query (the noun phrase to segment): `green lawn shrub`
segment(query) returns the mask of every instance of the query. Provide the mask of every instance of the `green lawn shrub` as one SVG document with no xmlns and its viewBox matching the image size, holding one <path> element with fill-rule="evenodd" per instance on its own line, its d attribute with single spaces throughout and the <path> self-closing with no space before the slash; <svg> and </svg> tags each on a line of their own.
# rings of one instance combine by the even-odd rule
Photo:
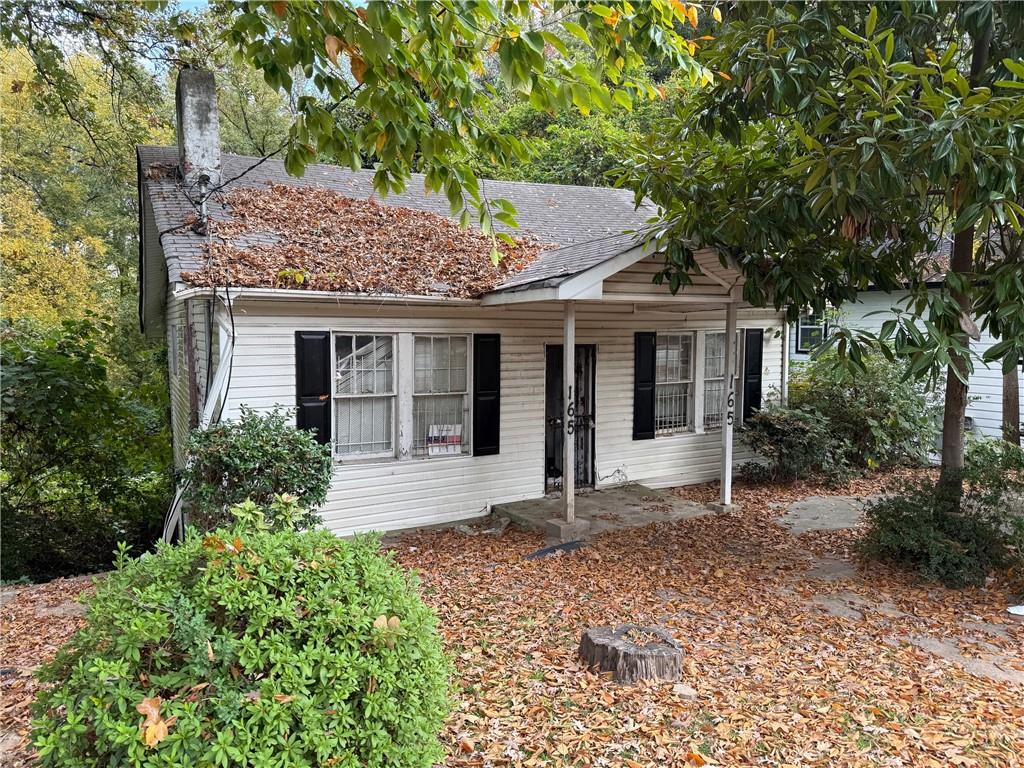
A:
<svg viewBox="0 0 1024 768">
<path fill-rule="evenodd" d="M 940 408 L 936 397 L 923 383 L 906 378 L 906 364 L 887 360 L 882 355 L 865 356 L 863 360 L 865 370 L 860 371 L 838 367 L 835 355 L 830 354 L 796 367 L 791 378 L 789 405 L 793 408 L 816 414 L 827 423 L 830 434 L 844 446 L 845 460 L 854 468 L 871 468 L 907 464 L 923 464 L 935 446 L 940 430 Z"/>
<path fill-rule="evenodd" d="M 918 571 L 926 579 L 938 581 L 949 587 L 981 586 L 992 571 L 1024 568 L 1024 451 L 1003 441 L 985 440 L 970 444 L 965 461 L 963 494 L 937 487 L 932 481 L 923 481 L 896 495 L 887 497 L 869 506 L 866 513 L 867 531 L 860 543 L 860 550 L 870 558 L 892 563 Z"/>
<path fill-rule="evenodd" d="M 310 527 L 320 520 L 314 510 L 325 502 L 333 463 L 330 446 L 318 444 L 311 432 L 295 428 L 290 410 L 276 409 L 262 414 L 243 406 L 239 418 L 222 422 L 191 433 L 188 450 L 189 461 L 183 476 L 187 483 L 185 498 L 190 505 L 189 523 L 207 530 L 230 521 L 229 508 L 248 500 L 267 510 L 277 495 L 288 494 L 296 496 L 301 507 L 307 511 L 298 527 Z"/>
<path fill-rule="evenodd" d="M 745 464 L 742 469 L 744 476 L 754 481 L 784 482 L 820 476 L 834 482 L 847 479 L 856 472 L 897 465 L 923 465 L 936 442 L 939 428 L 939 411 L 934 396 L 918 383 L 903 380 L 905 367 L 878 356 L 864 359 L 865 371 L 851 371 L 838 366 L 834 355 L 825 356 L 802 366 L 796 366 L 791 377 L 788 402 L 785 407 L 769 405 L 747 420 L 741 433 L 745 441 L 763 460 Z"/>
<path fill-rule="evenodd" d="M 845 446 L 829 432 L 828 425 L 819 415 L 809 411 L 773 405 L 767 405 L 748 419 L 744 428 L 744 441 L 764 462 L 749 462 L 742 467 L 744 477 L 757 482 L 787 482 L 820 474 L 837 479 L 848 474 Z"/>
<path fill-rule="evenodd" d="M 369 535 L 344 541 L 323 530 L 297 531 L 282 518 L 268 528 L 250 506 L 236 511 L 242 522 L 204 535 L 192 530 L 180 546 L 159 545 L 155 554 L 137 559 L 122 557 L 88 602 L 87 624 L 39 675 L 50 685 L 37 699 L 32 736 L 43 766 L 305 766 L 427 768 L 443 759 L 438 735 L 448 711 L 448 670 L 433 612 L 420 600 L 415 577 L 403 571 Z M 294 514 L 294 499 L 283 504 Z"/>
</svg>

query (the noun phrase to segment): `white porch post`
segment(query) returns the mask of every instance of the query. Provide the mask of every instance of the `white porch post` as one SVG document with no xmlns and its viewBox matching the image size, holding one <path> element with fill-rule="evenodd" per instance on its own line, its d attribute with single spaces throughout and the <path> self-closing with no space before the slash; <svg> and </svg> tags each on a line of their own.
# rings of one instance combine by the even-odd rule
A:
<svg viewBox="0 0 1024 768">
<path fill-rule="evenodd" d="M 737 303 L 731 300 L 726 309 L 726 337 L 725 350 L 726 400 L 722 428 L 722 457 L 720 486 L 721 490 L 720 503 L 724 506 L 731 505 L 733 450 L 733 435 L 735 416 L 736 392 L 735 393 L 736 359 Z"/>
<path fill-rule="evenodd" d="M 575 469 L 575 438 L 573 420 L 575 416 L 574 400 L 575 362 L 575 303 L 568 300 L 565 304 L 564 319 L 563 367 L 563 460 L 562 483 L 563 515 L 566 523 L 573 523 L 575 519 L 574 501 Z"/>
</svg>

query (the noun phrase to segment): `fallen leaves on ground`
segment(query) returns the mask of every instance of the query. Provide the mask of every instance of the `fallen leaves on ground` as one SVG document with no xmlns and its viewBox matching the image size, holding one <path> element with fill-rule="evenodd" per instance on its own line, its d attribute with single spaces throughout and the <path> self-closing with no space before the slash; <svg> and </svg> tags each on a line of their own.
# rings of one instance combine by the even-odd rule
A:
<svg viewBox="0 0 1024 768">
<path fill-rule="evenodd" d="M 899 473 L 829 489 L 808 482 L 785 487 L 735 487 L 738 511 L 603 535 L 578 552 L 529 561 L 522 557 L 543 545 L 541 535 L 510 529 L 500 536 L 467 536 L 452 530 L 414 533 L 392 544 L 401 563 L 420 571 L 425 598 L 439 613 L 443 637 L 454 662 L 453 711 L 443 735 L 449 768 L 565 766 L 623 768 L 711 766 L 883 766 L 887 768 L 1009 767 L 1021 765 L 1024 752 L 1024 686 L 976 677 L 900 637 L 958 638 L 966 656 L 996 650 L 1019 659 L 1024 642 L 1024 625 L 1006 623 L 1003 615 L 1009 596 L 1001 586 L 957 592 L 918 582 L 912 576 L 851 559 L 849 531 L 793 535 L 776 523 L 782 504 L 816 494 L 874 495 L 890 483 L 905 483 L 918 473 Z M 585 669 L 575 652 L 587 627 L 622 623 L 665 626 L 685 648 L 683 683 L 643 683 L 624 687 Z M 67 597 L 77 591 L 59 583 L 19 589 L 3 609 L 5 662 L 27 669 L 49 657 L 80 620 L 33 619 L 38 602 Z M 28 690 L 22 682 L 14 700 L 5 677 L 3 727 L 26 727 Z M 858 596 L 862 619 L 837 616 L 821 608 L 813 598 L 841 593 Z M 814 566 L 822 556 L 851 563 L 854 575 L 833 581 L 814 577 Z M 676 489 L 678 495 L 702 502 L 715 498 L 715 487 Z M 994 632 L 966 641 L 978 625 Z"/>
<path fill-rule="evenodd" d="M 455 709 L 444 736 L 453 766 L 711 766 L 1017 766 L 1024 752 L 1024 687 L 980 678 L 897 638 L 908 635 L 961 636 L 967 621 L 1000 627 L 1008 595 L 1001 589 L 950 591 L 876 565 L 856 564 L 856 576 L 832 583 L 808 576 L 819 556 L 850 559 L 851 532 L 809 533 L 796 537 L 774 522 L 783 509 L 773 505 L 813 495 L 846 494 L 867 496 L 921 473 L 906 472 L 829 489 L 806 482 L 787 487 L 736 487 L 738 511 L 603 535 L 578 552 L 526 562 L 522 557 L 544 544 L 539 535 L 511 530 L 500 538 L 470 537 L 446 530 L 409 535 L 394 545 L 401 562 L 420 571 L 427 600 L 438 610 L 445 641 L 455 661 Z M 586 670 L 576 655 L 580 637 L 588 627 L 622 623 L 667 626 L 684 647 L 685 688 L 659 682 L 622 686 Z M 840 590 L 862 596 L 865 602 L 890 601 L 898 611 L 866 612 L 860 621 L 833 615 L 814 604 L 812 597 Z M 1019 653 L 1024 641 L 1024 626 L 1005 625 L 1006 636 L 984 637 L 1006 654 Z M 707 486 L 677 490 L 678 495 L 700 501 L 712 500 L 718 489 Z"/>
<path fill-rule="evenodd" d="M 476 230 L 462 229 L 457 222 L 433 213 L 366 200 L 357 200 L 322 187 L 296 187 L 272 184 L 262 188 L 241 188 L 227 194 L 225 202 L 230 211 L 230 221 L 214 221 L 208 267 L 182 275 L 187 282 L 197 285 L 227 285 L 245 287 L 295 288 L 376 294 L 441 295 L 460 298 L 479 297 L 532 262 L 543 249 L 554 247 L 526 237 L 515 238 L 514 244 L 496 241 L 501 258 L 496 265 L 491 259 L 492 239 Z"/>
<path fill-rule="evenodd" d="M 63 643 L 85 623 L 79 605 L 71 603 L 79 594 L 92 592 L 91 578 L 56 579 L 46 584 L 9 586 L 2 587 L 2 606 L 0 610 L 0 754 L 7 756 L 4 765 L 10 768 L 30 765 L 30 752 L 25 743 L 30 717 L 30 706 L 40 686 L 33 676 L 38 665 L 52 658 Z"/>
</svg>

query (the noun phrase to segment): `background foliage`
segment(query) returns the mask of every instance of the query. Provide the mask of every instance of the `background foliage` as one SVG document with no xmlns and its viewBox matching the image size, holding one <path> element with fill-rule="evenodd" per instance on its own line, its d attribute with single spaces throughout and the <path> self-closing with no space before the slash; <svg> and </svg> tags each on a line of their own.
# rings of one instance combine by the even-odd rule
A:
<svg viewBox="0 0 1024 768">
<path fill-rule="evenodd" d="M 939 412 L 936 397 L 923 384 L 907 377 L 906 366 L 876 355 L 864 357 L 862 369 L 852 371 L 840 365 L 833 354 L 825 354 L 804 365 L 795 365 L 791 370 L 787 406 L 772 405 L 764 408 L 745 424 L 742 438 L 767 463 L 751 462 L 743 467 L 749 478 L 785 482 L 821 474 L 832 480 L 841 480 L 850 473 L 903 464 L 922 465 L 937 445 Z"/>
<path fill-rule="evenodd" d="M 444 757 L 437 738 L 447 712 L 447 668 L 433 613 L 420 600 L 415 579 L 399 568 L 373 537 L 340 540 L 327 531 L 259 531 L 237 525 L 202 537 L 193 531 L 181 546 L 160 545 L 155 555 L 138 559 L 122 558 L 116 571 L 103 581 L 89 603 L 88 624 L 41 674 L 54 685 L 39 697 L 34 739 L 43 766 L 92 765 L 159 766 L 174 765 L 321 765 L 429 768 Z"/>
<path fill-rule="evenodd" d="M 108 568 L 117 542 L 125 540 L 142 551 L 150 546 L 158 532 L 164 503 L 170 491 L 169 436 L 161 413 L 145 406 L 112 384 L 99 350 L 111 327 L 86 320 L 66 320 L 55 328 L 36 328 L 24 323 L 0 328 L 0 362 L 4 371 L 0 387 L 0 428 L 4 449 L 3 467 L 0 471 L 0 495 L 3 499 L 2 534 L 2 567 L 4 579 L 43 579 Z"/>
</svg>

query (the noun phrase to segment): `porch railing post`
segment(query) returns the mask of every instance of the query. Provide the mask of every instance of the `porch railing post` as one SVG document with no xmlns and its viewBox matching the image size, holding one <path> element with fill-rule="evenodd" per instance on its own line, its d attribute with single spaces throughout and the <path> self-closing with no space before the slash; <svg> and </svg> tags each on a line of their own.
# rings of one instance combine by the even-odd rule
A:
<svg viewBox="0 0 1024 768">
<path fill-rule="evenodd" d="M 572 523 L 575 519 L 574 498 L 575 484 L 575 428 L 574 421 L 575 413 L 573 388 L 575 379 L 575 303 L 568 300 L 565 304 L 564 321 L 563 365 L 563 460 L 562 483 L 563 513 L 566 523 Z"/>
<path fill-rule="evenodd" d="M 725 372 L 726 384 L 726 398 L 722 429 L 722 455 L 720 487 L 721 491 L 721 504 L 725 506 L 731 504 L 732 488 L 733 440 L 736 399 L 736 388 L 735 384 L 736 372 L 737 340 L 737 305 L 735 301 L 731 301 L 726 308 Z"/>
</svg>

